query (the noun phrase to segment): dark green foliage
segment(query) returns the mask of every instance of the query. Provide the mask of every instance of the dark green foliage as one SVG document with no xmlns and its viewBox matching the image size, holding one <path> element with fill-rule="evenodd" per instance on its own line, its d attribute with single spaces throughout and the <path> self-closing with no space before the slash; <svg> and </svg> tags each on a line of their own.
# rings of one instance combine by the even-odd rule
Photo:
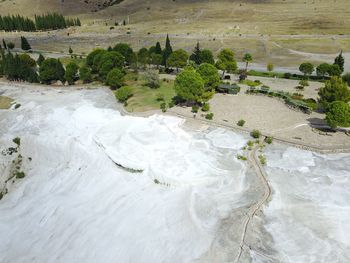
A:
<svg viewBox="0 0 350 263">
<path fill-rule="evenodd" d="M 176 77 L 174 86 L 175 90 L 175 91 L 179 97 L 186 101 L 193 102 L 200 102 L 202 101 L 202 97 L 205 91 L 204 86 L 204 82 L 200 75 L 196 72 L 193 70 L 185 70 L 182 72 Z"/>
<path fill-rule="evenodd" d="M 82 83 L 88 83 L 92 81 L 92 77 L 91 70 L 85 65 L 81 67 L 79 71 L 79 75 L 80 79 L 84 82 Z"/>
<path fill-rule="evenodd" d="M 193 113 L 198 113 L 199 107 L 198 105 L 193 105 L 191 111 Z"/>
<path fill-rule="evenodd" d="M 201 56 L 200 58 L 201 52 L 200 46 L 198 41 L 195 48 L 194 49 L 194 50 L 189 59 L 195 63 L 196 65 L 200 65 L 202 63 L 201 60 Z"/>
<path fill-rule="evenodd" d="M 21 36 L 21 49 L 26 51 L 31 50 L 31 47 L 29 43 L 25 37 L 23 36 Z"/>
<path fill-rule="evenodd" d="M 1 54 L 2 68 L 2 73 L 10 80 L 22 80 L 30 82 L 38 82 L 38 77 L 35 69 L 36 65 L 35 60 L 31 59 L 28 54 L 16 55 L 14 56 L 10 51 L 6 55 L 2 50 Z"/>
<path fill-rule="evenodd" d="M 97 55 L 105 51 L 106 50 L 100 49 L 96 49 L 94 50 L 88 54 L 87 59 L 86 57 L 86 62 L 88 66 L 92 67 L 93 65 L 94 60 Z"/>
<path fill-rule="evenodd" d="M 344 127 L 349 127 L 350 125 L 350 107 L 348 103 L 341 101 L 335 101 L 330 104 L 326 113 L 326 120 L 330 127 L 335 128 L 339 126 Z"/>
<path fill-rule="evenodd" d="M 159 42 L 157 42 L 155 48 L 155 53 L 161 55 L 162 54 L 162 50 L 161 46 Z"/>
<path fill-rule="evenodd" d="M 304 63 L 302 63 L 299 67 L 299 71 L 303 73 L 305 75 L 303 76 L 311 75 L 313 73 L 314 69 L 314 65 L 312 63 L 306 62 Z"/>
<path fill-rule="evenodd" d="M 129 44 L 124 43 L 120 43 L 115 46 L 114 46 L 113 50 L 120 53 L 123 57 L 124 55 L 125 62 L 128 64 L 130 64 L 135 61 L 135 55 L 132 48 L 131 48 Z"/>
<path fill-rule="evenodd" d="M 121 87 L 123 83 L 125 74 L 122 70 L 118 68 L 113 68 L 108 74 L 106 80 L 106 84 L 110 86 L 111 88 L 115 89 Z"/>
<path fill-rule="evenodd" d="M 7 45 L 7 46 L 10 50 L 14 49 L 15 45 L 13 42 L 9 42 Z"/>
<path fill-rule="evenodd" d="M 220 83 L 220 76 L 216 67 L 211 64 L 205 63 L 200 65 L 197 71 L 200 75 L 204 81 L 204 84 L 206 88 L 206 90 L 211 90 L 217 88 Z"/>
<path fill-rule="evenodd" d="M 186 51 L 182 49 L 180 49 L 171 53 L 167 61 L 167 66 L 172 67 L 174 67 L 178 69 L 179 68 L 185 67 L 187 65 L 188 55 Z"/>
<path fill-rule="evenodd" d="M 69 47 L 69 54 L 73 54 L 73 51 L 71 47 Z"/>
<path fill-rule="evenodd" d="M 173 52 L 172 47 L 170 43 L 170 40 L 168 35 L 167 33 L 166 42 L 165 49 L 163 50 L 162 55 L 163 56 L 162 65 L 167 66 L 167 61 L 170 56 L 172 53 Z"/>
<path fill-rule="evenodd" d="M 119 102 L 126 102 L 128 99 L 129 98 L 133 95 L 131 90 L 130 87 L 125 86 L 120 88 L 116 91 L 116 98 L 117 98 Z"/>
<path fill-rule="evenodd" d="M 212 113 L 207 113 L 205 116 L 206 119 L 208 120 L 212 120 L 214 116 L 214 114 Z"/>
<path fill-rule="evenodd" d="M 243 127 L 245 123 L 246 122 L 242 119 L 238 121 L 237 124 L 238 126 Z"/>
<path fill-rule="evenodd" d="M 142 48 L 138 51 L 137 58 L 138 58 L 138 62 L 144 66 L 145 68 L 146 64 L 150 63 L 150 54 L 148 50 L 149 49 L 143 48 Z"/>
<path fill-rule="evenodd" d="M 80 26 L 81 24 L 79 18 L 73 19 L 65 19 L 64 16 L 56 13 L 50 13 L 52 14 L 40 15 L 35 15 L 35 22 L 31 19 L 19 15 L 5 16 L 0 16 L 0 30 L 11 31 L 28 31 L 45 30 L 58 29 L 65 28 L 69 26 Z"/>
<path fill-rule="evenodd" d="M 350 73 L 345 73 L 347 74 L 344 74 L 342 78 L 344 82 L 346 82 L 349 87 L 350 85 Z"/>
<path fill-rule="evenodd" d="M 19 179 L 23 179 L 25 177 L 25 173 L 24 172 L 16 171 L 15 174 L 16 178 Z"/>
<path fill-rule="evenodd" d="M 339 66 L 340 65 L 334 64 L 332 65 L 330 65 L 330 66 L 327 73 L 328 73 L 329 76 L 340 76 L 342 72 Z"/>
<path fill-rule="evenodd" d="M 338 65 L 341 72 L 342 74 L 344 71 L 344 63 L 345 61 L 341 50 L 341 53 L 335 58 L 334 65 Z"/>
<path fill-rule="evenodd" d="M 258 130 L 253 130 L 250 134 L 253 138 L 257 139 L 260 138 L 261 134 L 262 133 Z"/>
<path fill-rule="evenodd" d="M 78 79 L 77 75 L 79 67 L 78 66 L 75 62 L 70 62 L 66 67 L 66 69 L 64 77 L 65 78 L 69 85 L 73 85 L 76 80 Z"/>
<path fill-rule="evenodd" d="M 248 68 L 248 64 L 253 61 L 253 58 L 251 54 L 250 53 L 246 53 L 243 58 L 243 61 L 246 62 L 246 72 Z"/>
<path fill-rule="evenodd" d="M 160 104 L 160 109 L 163 111 L 161 112 L 166 112 L 167 109 L 166 104 L 165 102 L 164 102 Z"/>
<path fill-rule="evenodd" d="M 53 81 L 61 80 L 64 84 L 65 80 L 64 78 L 65 72 L 65 71 L 61 62 L 57 59 L 52 58 L 48 58 L 43 61 L 39 69 L 40 80 L 45 84 L 49 84 Z"/>
<path fill-rule="evenodd" d="M 202 106 L 202 111 L 205 112 L 209 111 L 210 110 L 210 106 L 209 103 L 204 103 Z"/>
<path fill-rule="evenodd" d="M 222 50 L 221 50 L 218 56 L 218 60 L 216 63 L 216 67 L 221 70 L 223 71 L 223 76 L 225 72 L 226 71 L 232 73 L 237 70 L 237 63 L 234 58 L 234 53 L 229 49 L 224 49 Z"/>
<path fill-rule="evenodd" d="M 327 109 L 328 105 L 333 102 L 336 101 L 341 101 L 346 102 L 346 103 L 350 101 L 350 90 L 345 82 L 339 77 L 332 77 L 330 81 L 326 81 L 325 86 L 321 88 L 319 92 L 320 100 L 319 100 L 322 106 L 326 109 Z"/>
<path fill-rule="evenodd" d="M 273 140 L 273 139 L 274 138 L 269 136 L 264 139 L 264 141 L 268 144 L 272 144 Z"/>
<path fill-rule="evenodd" d="M 20 143 L 21 141 L 19 137 L 17 137 L 13 139 L 13 141 L 17 146 L 18 148 L 20 145 Z"/>
<path fill-rule="evenodd" d="M 40 53 L 37 61 L 37 64 L 40 66 L 45 59 L 43 55 L 41 54 Z"/>
<path fill-rule="evenodd" d="M 327 63 L 324 63 L 320 64 L 318 67 L 317 65 L 316 72 L 317 76 L 325 77 L 325 75 L 329 73 L 329 71 L 330 67 L 332 66 Z"/>
<path fill-rule="evenodd" d="M 200 52 L 200 64 L 206 63 L 214 65 L 215 64 L 214 57 L 212 51 L 208 49 L 205 49 Z"/>
</svg>

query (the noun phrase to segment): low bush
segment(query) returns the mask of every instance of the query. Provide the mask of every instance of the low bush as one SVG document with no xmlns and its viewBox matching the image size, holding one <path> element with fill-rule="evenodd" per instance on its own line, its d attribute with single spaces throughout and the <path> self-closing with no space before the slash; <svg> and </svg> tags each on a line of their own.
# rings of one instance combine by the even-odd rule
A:
<svg viewBox="0 0 350 263">
<path fill-rule="evenodd" d="M 198 113 L 199 107 L 197 105 L 193 105 L 192 108 L 191 112 L 192 110 L 192 113 Z"/>
<path fill-rule="evenodd" d="M 242 119 L 238 121 L 237 124 L 238 126 L 243 127 L 245 123 L 245 120 Z"/>
<path fill-rule="evenodd" d="M 19 137 L 17 137 L 13 139 L 13 142 L 18 146 L 20 146 L 20 142 L 21 142 Z"/>
<path fill-rule="evenodd" d="M 266 164 L 266 157 L 263 155 L 259 155 L 258 157 L 260 161 L 261 164 L 264 165 Z"/>
<path fill-rule="evenodd" d="M 205 112 L 209 111 L 210 110 L 210 106 L 209 103 L 204 103 L 202 107 L 202 111 Z"/>
<path fill-rule="evenodd" d="M 20 104 L 16 104 L 14 108 L 17 109 L 22 105 Z"/>
<path fill-rule="evenodd" d="M 116 93 L 116 98 L 117 98 L 119 102 L 125 102 L 133 95 L 130 87 L 126 86 L 120 88 L 116 91 L 115 95 Z"/>
<path fill-rule="evenodd" d="M 247 159 L 248 158 L 242 155 L 237 155 L 237 159 L 240 160 L 246 161 Z"/>
<path fill-rule="evenodd" d="M 173 108 L 175 105 L 176 104 L 172 101 L 170 102 L 169 102 L 168 106 L 169 108 Z"/>
<path fill-rule="evenodd" d="M 208 120 L 212 120 L 214 116 L 214 114 L 213 113 L 210 113 L 206 114 L 205 118 Z"/>
<path fill-rule="evenodd" d="M 258 130 L 253 130 L 250 134 L 253 138 L 257 139 L 260 138 L 261 134 L 262 133 Z"/>
<path fill-rule="evenodd" d="M 23 172 L 21 172 L 17 171 L 15 175 L 17 177 L 15 178 L 21 179 L 25 177 L 25 173 Z"/>
<path fill-rule="evenodd" d="M 269 137 L 266 137 L 264 141 L 268 144 L 271 144 L 273 141 L 273 137 L 267 136 Z"/>
<path fill-rule="evenodd" d="M 165 102 L 164 102 L 160 104 L 160 109 L 163 111 L 161 112 L 166 112 L 167 109 L 166 104 Z"/>
</svg>

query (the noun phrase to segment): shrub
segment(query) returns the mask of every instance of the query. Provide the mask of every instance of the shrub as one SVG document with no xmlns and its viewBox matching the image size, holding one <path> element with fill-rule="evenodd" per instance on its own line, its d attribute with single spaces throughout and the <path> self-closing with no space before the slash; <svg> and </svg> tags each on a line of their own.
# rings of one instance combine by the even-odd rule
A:
<svg viewBox="0 0 350 263">
<path fill-rule="evenodd" d="M 199 109 L 200 108 L 196 105 L 194 105 L 193 104 L 192 109 L 191 111 L 194 113 L 197 113 Z"/>
<path fill-rule="evenodd" d="M 307 80 L 303 79 L 299 81 L 299 85 L 303 87 L 303 88 L 307 86 L 309 86 L 309 82 Z"/>
<path fill-rule="evenodd" d="M 22 105 L 20 104 L 16 104 L 14 108 L 17 109 Z"/>
<path fill-rule="evenodd" d="M 25 173 L 23 172 L 19 172 L 18 170 L 15 174 L 16 178 L 21 179 L 25 177 Z"/>
<path fill-rule="evenodd" d="M 173 108 L 175 105 L 176 104 L 172 101 L 170 102 L 169 102 L 168 106 L 169 108 Z"/>
<path fill-rule="evenodd" d="M 21 138 L 17 137 L 13 139 L 13 142 L 18 146 L 20 146 L 20 139 Z"/>
<path fill-rule="evenodd" d="M 210 113 L 206 114 L 205 118 L 208 120 L 212 120 L 214 116 L 214 114 L 213 113 Z"/>
<path fill-rule="evenodd" d="M 246 161 L 247 159 L 248 158 L 242 155 L 237 155 L 237 159 L 240 160 Z"/>
<path fill-rule="evenodd" d="M 258 157 L 260 161 L 261 164 L 264 165 L 266 164 L 266 157 L 263 155 L 259 155 Z"/>
<path fill-rule="evenodd" d="M 250 134 L 253 138 L 257 139 L 260 138 L 261 134 L 262 133 L 258 130 L 253 130 Z"/>
<path fill-rule="evenodd" d="M 237 124 L 238 126 L 243 127 L 245 123 L 245 120 L 242 119 L 238 121 Z"/>
<path fill-rule="evenodd" d="M 287 72 L 286 74 L 285 72 L 283 77 L 286 79 L 290 79 L 292 76 L 292 74 Z"/>
<path fill-rule="evenodd" d="M 268 144 L 271 144 L 273 141 L 273 137 L 267 136 L 269 137 L 266 137 L 264 141 Z"/>
<path fill-rule="evenodd" d="M 118 87 L 122 86 L 122 85 L 124 81 L 124 77 L 125 75 L 123 71 L 118 68 L 113 68 L 107 75 L 106 84 L 110 86 L 111 86 L 112 89 L 118 88 Z"/>
<path fill-rule="evenodd" d="M 119 88 L 116 92 L 116 98 L 117 98 L 119 102 L 126 102 L 128 99 L 129 98 L 133 95 L 130 87 L 126 86 Z"/>
<path fill-rule="evenodd" d="M 210 110 L 210 106 L 209 103 L 204 103 L 202 107 L 202 111 L 205 112 L 209 111 Z"/>
<path fill-rule="evenodd" d="M 157 101 L 164 101 L 165 99 L 165 98 L 164 94 L 160 93 L 157 93 L 156 96 Z"/>
<path fill-rule="evenodd" d="M 164 102 L 160 104 L 160 109 L 163 111 L 161 112 L 166 112 L 167 108 L 166 107 L 166 103 Z"/>
<path fill-rule="evenodd" d="M 145 73 L 144 77 L 147 84 L 150 88 L 159 88 L 160 86 L 159 74 L 158 71 L 154 70 L 149 70 Z"/>
</svg>

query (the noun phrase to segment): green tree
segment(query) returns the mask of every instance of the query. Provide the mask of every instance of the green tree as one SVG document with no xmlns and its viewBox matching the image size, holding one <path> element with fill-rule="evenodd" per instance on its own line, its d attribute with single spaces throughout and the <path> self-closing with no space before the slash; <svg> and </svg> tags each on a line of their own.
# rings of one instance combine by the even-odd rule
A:
<svg viewBox="0 0 350 263">
<path fill-rule="evenodd" d="M 42 63 L 45 59 L 44 57 L 40 52 L 38 59 L 37 58 L 37 63 L 40 67 Z"/>
<path fill-rule="evenodd" d="M 78 65 L 74 62 L 70 62 L 66 67 L 65 75 L 64 76 L 69 85 L 73 85 L 74 83 L 77 79 L 78 69 L 79 69 Z"/>
<path fill-rule="evenodd" d="M 340 76 L 342 72 L 339 66 L 340 65 L 334 64 L 332 65 L 330 65 L 327 73 L 328 73 L 329 76 Z"/>
<path fill-rule="evenodd" d="M 138 62 L 142 64 L 144 68 L 145 66 L 146 68 L 146 65 L 150 63 L 150 56 L 149 51 L 145 48 L 141 48 L 138 52 L 137 58 L 138 56 Z"/>
<path fill-rule="evenodd" d="M 318 94 L 320 97 L 319 101 L 324 108 L 327 109 L 330 103 L 337 101 L 349 102 L 350 100 L 350 91 L 345 82 L 339 77 L 332 77 L 330 80 L 325 82 L 325 86 L 321 88 Z"/>
<path fill-rule="evenodd" d="M 162 55 L 162 50 L 161 46 L 159 42 L 157 42 L 155 48 L 155 53 L 161 55 Z"/>
<path fill-rule="evenodd" d="M 302 63 L 299 67 L 299 71 L 303 73 L 305 75 L 303 76 L 308 76 L 312 74 L 314 70 L 314 65 L 312 63 L 306 62 L 304 63 Z"/>
<path fill-rule="evenodd" d="M 151 62 L 152 64 L 157 66 L 158 69 L 160 64 L 161 66 L 162 61 L 162 55 L 154 53 L 152 53 L 151 58 Z"/>
<path fill-rule="evenodd" d="M 162 65 L 166 66 L 167 68 L 167 62 L 169 57 L 172 53 L 173 52 L 172 47 L 170 43 L 170 40 L 168 35 L 167 33 L 166 42 L 165 49 L 163 50 L 162 55 L 163 56 Z"/>
<path fill-rule="evenodd" d="M 93 65 L 93 64 L 95 57 L 101 53 L 102 53 L 106 50 L 100 49 L 96 49 L 94 50 L 88 54 L 87 59 L 86 57 L 86 62 L 88 66 L 92 67 Z"/>
<path fill-rule="evenodd" d="M 341 51 L 339 55 L 335 58 L 334 65 L 338 65 L 341 72 L 342 74 L 344 71 L 344 63 L 345 61 Z"/>
<path fill-rule="evenodd" d="M 124 43 L 120 43 L 115 46 L 114 46 L 113 50 L 120 53 L 120 54 L 124 56 L 125 60 L 126 63 L 129 64 L 133 63 L 135 60 L 135 55 L 133 51 L 133 50 L 129 44 Z"/>
<path fill-rule="evenodd" d="M 201 63 L 201 59 L 200 54 L 201 56 L 201 51 L 200 46 L 198 41 L 194 49 L 194 50 L 189 59 L 195 63 L 196 65 L 200 65 Z"/>
<path fill-rule="evenodd" d="M 323 63 L 318 66 L 317 65 L 316 72 L 317 76 L 324 78 L 326 74 L 328 74 L 330 70 L 331 65 L 330 65 L 327 63 Z"/>
<path fill-rule="evenodd" d="M 125 74 L 124 73 L 120 68 L 114 68 L 109 72 L 107 76 L 106 83 L 108 85 L 113 89 L 115 89 L 120 87 L 123 85 L 124 79 Z"/>
<path fill-rule="evenodd" d="M 90 68 L 89 68 L 85 65 L 80 68 L 79 73 L 80 78 L 83 82 L 84 83 L 88 83 L 92 81 L 92 76 Z"/>
<path fill-rule="evenodd" d="M 197 71 L 200 75 L 204 81 L 204 83 L 206 90 L 211 90 L 217 88 L 220 83 L 220 76 L 216 67 L 211 64 L 205 63 L 204 63 L 200 65 Z"/>
<path fill-rule="evenodd" d="M 131 88 L 127 86 L 124 86 L 120 88 L 116 91 L 116 98 L 117 98 L 119 102 L 125 102 L 133 95 L 132 92 Z"/>
<path fill-rule="evenodd" d="M 273 63 L 268 63 L 267 65 L 267 69 L 270 73 L 271 72 L 274 70 L 274 66 Z"/>
<path fill-rule="evenodd" d="M 350 107 L 348 103 L 341 101 L 335 101 L 330 104 L 327 112 L 326 113 L 326 120 L 328 124 L 331 128 L 335 128 L 339 126 L 342 127 L 349 127 L 350 125 Z"/>
<path fill-rule="evenodd" d="M 214 65 L 215 63 L 213 54 L 211 50 L 207 49 L 203 49 L 200 53 L 200 60 L 201 64 L 206 63 Z"/>
<path fill-rule="evenodd" d="M 216 67 L 219 69 L 223 71 L 222 75 L 223 77 L 226 71 L 230 73 L 232 73 L 237 70 L 237 63 L 234 58 L 234 54 L 232 50 L 228 49 L 225 49 L 221 50 L 218 56 L 218 60 L 216 63 Z"/>
<path fill-rule="evenodd" d="M 25 37 L 23 36 L 21 36 L 21 49 L 26 51 L 31 50 L 31 47 L 29 43 Z"/>
<path fill-rule="evenodd" d="M 13 42 L 9 42 L 7 45 L 7 47 L 11 50 L 15 48 L 15 44 Z"/>
<path fill-rule="evenodd" d="M 52 58 L 48 58 L 43 61 L 39 69 L 40 80 L 44 83 L 49 84 L 53 81 L 59 80 L 64 83 L 65 81 L 64 77 L 65 73 L 65 71 L 61 62 L 57 59 Z"/>
<path fill-rule="evenodd" d="M 205 91 L 204 86 L 204 82 L 199 73 L 195 72 L 195 71 L 190 69 L 186 69 L 176 76 L 174 87 L 177 95 L 184 100 L 192 103 L 201 102 L 202 100 L 202 95 L 203 95 Z"/>
<path fill-rule="evenodd" d="M 251 54 L 250 53 L 246 53 L 243 58 L 243 60 L 246 64 L 246 72 L 248 68 L 248 64 L 253 61 L 253 58 Z"/>
<path fill-rule="evenodd" d="M 349 85 L 347 86 L 350 86 L 350 73 L 345 73 L 347 74 L 344 74 L 342 78 L 344 82 L 345 82 Z"/>
<path fill-rule="evenodd" d="M 182 68 L 186 66 L 187 65 L 188 55 L 186 51 L 182 49 L 181 49 L 174 51 L 169 57 L 167 63 L 168 66 L 172 67 L 176 67 L 178 73 L 178 68 Z"/>
</svg>

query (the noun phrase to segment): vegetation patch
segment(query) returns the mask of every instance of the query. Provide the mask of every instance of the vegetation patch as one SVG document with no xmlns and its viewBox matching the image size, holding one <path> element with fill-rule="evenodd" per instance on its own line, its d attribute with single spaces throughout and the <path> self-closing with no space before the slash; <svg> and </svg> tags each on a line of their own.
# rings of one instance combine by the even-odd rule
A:
<svg viewBox="0 0 350 263">
<path fill-rule="evenodd" d="M 13 99 L 10 98 L 5 96 L 0 96 L 0 109 L 9 109 L 11 106 L 13 102 Z"/>
</svg>

